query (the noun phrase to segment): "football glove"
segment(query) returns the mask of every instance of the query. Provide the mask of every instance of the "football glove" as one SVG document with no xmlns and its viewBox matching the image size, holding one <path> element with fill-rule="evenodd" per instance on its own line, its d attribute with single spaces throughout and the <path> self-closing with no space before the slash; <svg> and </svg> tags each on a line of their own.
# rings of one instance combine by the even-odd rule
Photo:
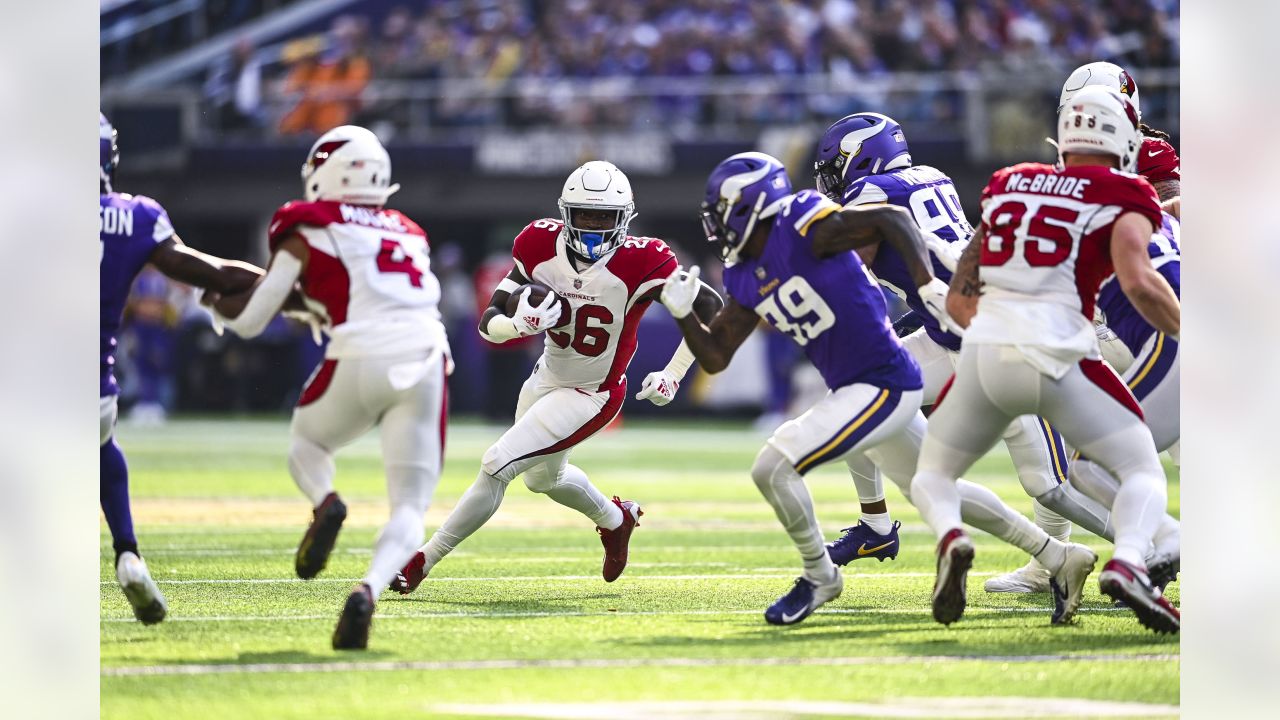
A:
<svg viewBox="0 0 1280 720">
<path fill-rule="evenodd" d="M 918 293 L 925 308 L 946 330 L 958 336 L 963 336 L 964 330 L 950 316 L 946 309 L 946 298 L 950 288 L 946 283 L 935 277 L 927 284 L 918 288 Z"/>
<path fill-rule="evenodd" d="M 674 399 L 680 385 L 679 381 L 670 376 L 664 371 L 650 372 L 644 379 L 641 390 L 634 396 L 638 400 L 648 400 L 656 406 L 665 406 Z"/>
<path fill-rule="evenodd" d="M 700 274 L 699 266 L 694 266 L 687 271 L 679 270 L 667 279 L 660 296 L 660 300 L 676 320 L 688 316 L 698 295 L 700 284 L 698 278 Z"/>
<path fill-rule="evenodd" d="M 529 298 L 532 288 L 528 288 L 521 296 L 513 319 L 515 327 L 520 336 L 530 336 L 546 330 L 555 326 L 560 318 L 562 311 L 558 298 L 554 293 L 548 293 L 542 303 L 535 306 L 530 303 Z"/>
</svg>

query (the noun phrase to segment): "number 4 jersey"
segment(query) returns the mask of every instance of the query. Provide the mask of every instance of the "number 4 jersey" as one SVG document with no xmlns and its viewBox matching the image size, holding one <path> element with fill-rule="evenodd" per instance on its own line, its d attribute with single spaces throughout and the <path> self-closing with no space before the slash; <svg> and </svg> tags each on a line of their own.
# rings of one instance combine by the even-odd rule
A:
<svg viewBox="0 0 1280 720">
<path fill-rule="evenodd" d="M 966 333 L 965 342 L 1019 345 L 1028 359 L 1049 375 L 1058 377 L 1082 358 L 1100 357 L 1093 322 L 1095 304 L 1101 282 L 1114 272 L 1109 249 L 1114 222 L 1124 213 L 1135 212 L 1147 218 L 1155 229 L 1161 226 L 1161 212 L 1154 189 L 1145 178 L 1102 166 L 1081 166 L 1058 169 L 1044 164 L 1026 163 L 996 171 L 980 197 L 985 236 L 980 258 L 980 276 L 984 286 L 977 313 Z"/>
<path fill-rule="evenodd" d="M 542 375 L 549 384 L 593 391 L 609 391 L 625 382 L 625 371 L 636 350 L 639 321 L 663 284 L 678 269 L 678 262 L 669 247 L 660 239 L 630 236 L 609 255 L 579 270 L 567 254 L 566 243 L 560 239 L 562 224 L 559 220 L 541 219 L 526 226 L 514 240 L 513 255 L 517 269 L 526 277 L 549 288 L 569 302 L 572 310 L 570 322 L 557 330 L 547 330 L 542 364 Z"/>
<path fill-rule="evenodd" d="M 438 309 L 440 286 L 431 270 L 427 234 L 409 218 L 395 210 L 325 201 L 287 203 L 275 213 L 268 230 L 270 248 L 274 252 L 285 238 L 296 234 L 306 241 L 311 252 L 300 282 L 310 306 L 322 305 L 330 327 L 326 358 L 398 355 L 443 346 L 446 340 Z"/>
<path fill-rule="evenodd" d="M 817 221 L 842 208 L 814 191 L 805 190 L 786 199 L 776 217 L 761 258 L 745 258 L 724 270 L 725 291 L 739 304 L 755 312 L 802 347 L 831 390 L 857 383 L 902 391 L 921 389 L 923 384 L 918 365 L 893 332 L 880 287 L 854 252 L 846 251 L 820 260 L 813 255 L 810 232 Z"/>
</svg>

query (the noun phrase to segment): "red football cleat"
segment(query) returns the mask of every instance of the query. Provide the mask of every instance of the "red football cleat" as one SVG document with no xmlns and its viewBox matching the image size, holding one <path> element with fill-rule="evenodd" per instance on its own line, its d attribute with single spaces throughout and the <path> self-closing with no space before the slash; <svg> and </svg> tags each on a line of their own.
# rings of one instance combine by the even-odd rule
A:
<svg viewBox="0 0 1280 720">
<path fill-rule="evenodd" d="M 602 575 L 606 582 L 612 582 L 620 576 L 627 565 L 629 540 L 633 530 L 638 524 L 638 518 L 644 514 L 638 504 L 632 501 L 622 501 L 615 495 L 611 501 L 622 511 L 623 519 L 621 526 L 613 530 L 597 527 L 605 553 Z"/>
<path fill-rule="evenodd" d="M 948 532 L 938 544 L 937 573 L 932 598 L 932 608 L 934 619 L 946 626 L 962 617 L 966 604 L 966 590 L 967 572 L 971 568 L 975 553 L 974 544 L 963 530 L 956 528 Z"/>
<path fill-rule="evenodd" d="M 1100 590 L 1114 600 L 1121 601 L 1133 610 L 1142 625 L 1158 633 L 1178 633 L 1180 629 L 1180 612 L 1152 585 L 1145 572 L 1129 563 L 1113 558 L 1104 567 L 1099 576 Z"/>
<path fill-rule="evenodd" d="M 425 560 L 424 554 L 419 550 L 414 555 L 390 584 L 391 589 L 403 595 L 407 595 L 414 591 L 426 576 L 424 572 Z"/>
</svg>

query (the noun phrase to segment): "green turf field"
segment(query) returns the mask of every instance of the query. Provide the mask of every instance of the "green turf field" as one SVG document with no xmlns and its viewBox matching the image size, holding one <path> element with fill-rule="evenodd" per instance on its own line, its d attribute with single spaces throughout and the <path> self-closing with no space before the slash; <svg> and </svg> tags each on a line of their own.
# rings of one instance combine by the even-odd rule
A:
<svg viewBox="0 0 1280 720">
<path fill-rule="evenodd" d="M 892 485 L 889 504 L 903 524 L 903 550 L 895 562 L 856 561 L 845 573 L 845 594 L 796 627 L 769 627 L 760 614 L 799 573 L 799 558 L 746 473 L 763 439 L 744 427 L 635 423 L 589 440 L 573 457 L 604 492 L 641 501 L 646 513 L 633 539 L 627 574 L 611 585 L 599 579 L 601 548 L 590 522 L 515 482 L 493 521 L 446 559 L 411 597 L 387 593 L 380 600 L 367 653 L 335 653 L 330 635 L 346 594 L 369 562 L 374 535 L 386 511 L 376 436 L 367 436 L 339 457 L 338 488 L 352 509 L 337 549 L 321 579 L 304 583 L 293 577 L 293 552 L 310 512 L 286 472 L 287 421 L 177 421 L 161 428 L 120 428 L 118 436 L 129 459 L 140 546 L 170 605 L 169 620 L 149 628 L 136 623 L 113 578 L 109 535 L 102 523 L 101 606 L 102 714 L 104 718 L 306 718 L 511 717 L 515 718 L 1040 717 L 1174 717 L 1179 696 L 1179 641 L 1143 630 L 1129 612 L 1110 608 L 1091 579 L 1081 617 L 1073 627 L 1050 627 L 1048 596 L 987 595 L 983 580 L 1024 563 L 1016 551 L 980 533 L 966 616 L 948 629 L 929 616 L 933 537 Z M 456 424 L 450 432 L 445 474 L 426 520 L 429 534 L 475 475 L 480 454 L 503 428 Z M 842 464 L 809 473 L 819 516 L 830 539 L 857 514 L 856 494 Z M 968 477 L 988 485 L 1021 511 L 1031 512 L 1006 456 L 989 455 Z M 1176 515 L 1179 499 L 1176 469 L 1170 468 L 1170 503 Z M 1109 557 L 1107 545 L 1080 531 L 1077 538 Z"/>
</svg>

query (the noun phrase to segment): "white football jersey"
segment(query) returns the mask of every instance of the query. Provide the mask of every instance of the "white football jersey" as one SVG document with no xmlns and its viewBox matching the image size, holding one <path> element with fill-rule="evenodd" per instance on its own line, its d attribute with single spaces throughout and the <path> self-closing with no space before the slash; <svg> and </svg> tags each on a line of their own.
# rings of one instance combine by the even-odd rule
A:
<svg viewBox="0 0 1280 720">
<path fill-rule="evenodd" d="M 1125 212 L 1140 212 L 1158 228 L 1162 217 L 1153 187 L 1141 177 L 1100 166 L 1083 166 L 1060 169 L 1045 164 L 1027 163 L 996 171 L 981 196 L 984 232 L 979 273 L 983 286 L 977 313 L 965 335 L 965 342 L 1017 345 L 1049 360 L 1055 375 L 1081 358 L 1098 358 L 1098 340 L 1092 323 L 1099 285 L 1113 271 L 1110 246 L 1113 223 Z"/>
<path fill-rule="evenodd" d="M 269 241 L 272 251 L 286 237 L 295 233 L 305 239 L 311 251 L 300 284 L 311 306 L 321 305 L 328 321 L 330 339 L 325 356 L 331 358 L 398 355 L 446 345 L 445 333 L 437 307 L 440 297 L 440 285 L 430 269 L 429 247 L 426 233 L 400 211 L 325 201 L 287 203 L 276 213 L 269 228 Z"/>
<path fill-rule="evenodd" d="M 628 236 L 624 243 L 606 257 L 579 271 L 568 257 L 565 243 L 560 238 L 562 227 L 560 220 L 542 219 L 529 224 L 515 239 L 513 254 L 517 269 L 528 279 L 548 287 L 569 301 L 572 311 L 568 323 L 546 332 L 544 355 L 540 361 L 545 381 L 558 386 L 604 391 L 610 390 L 625 382 L 625 371 L 637 348 L 637 332 L 640 319 L 655 296 L 655 292 L 678 267 L 678 262 L 669 247 L 660 239 Z"/>
</svg>

